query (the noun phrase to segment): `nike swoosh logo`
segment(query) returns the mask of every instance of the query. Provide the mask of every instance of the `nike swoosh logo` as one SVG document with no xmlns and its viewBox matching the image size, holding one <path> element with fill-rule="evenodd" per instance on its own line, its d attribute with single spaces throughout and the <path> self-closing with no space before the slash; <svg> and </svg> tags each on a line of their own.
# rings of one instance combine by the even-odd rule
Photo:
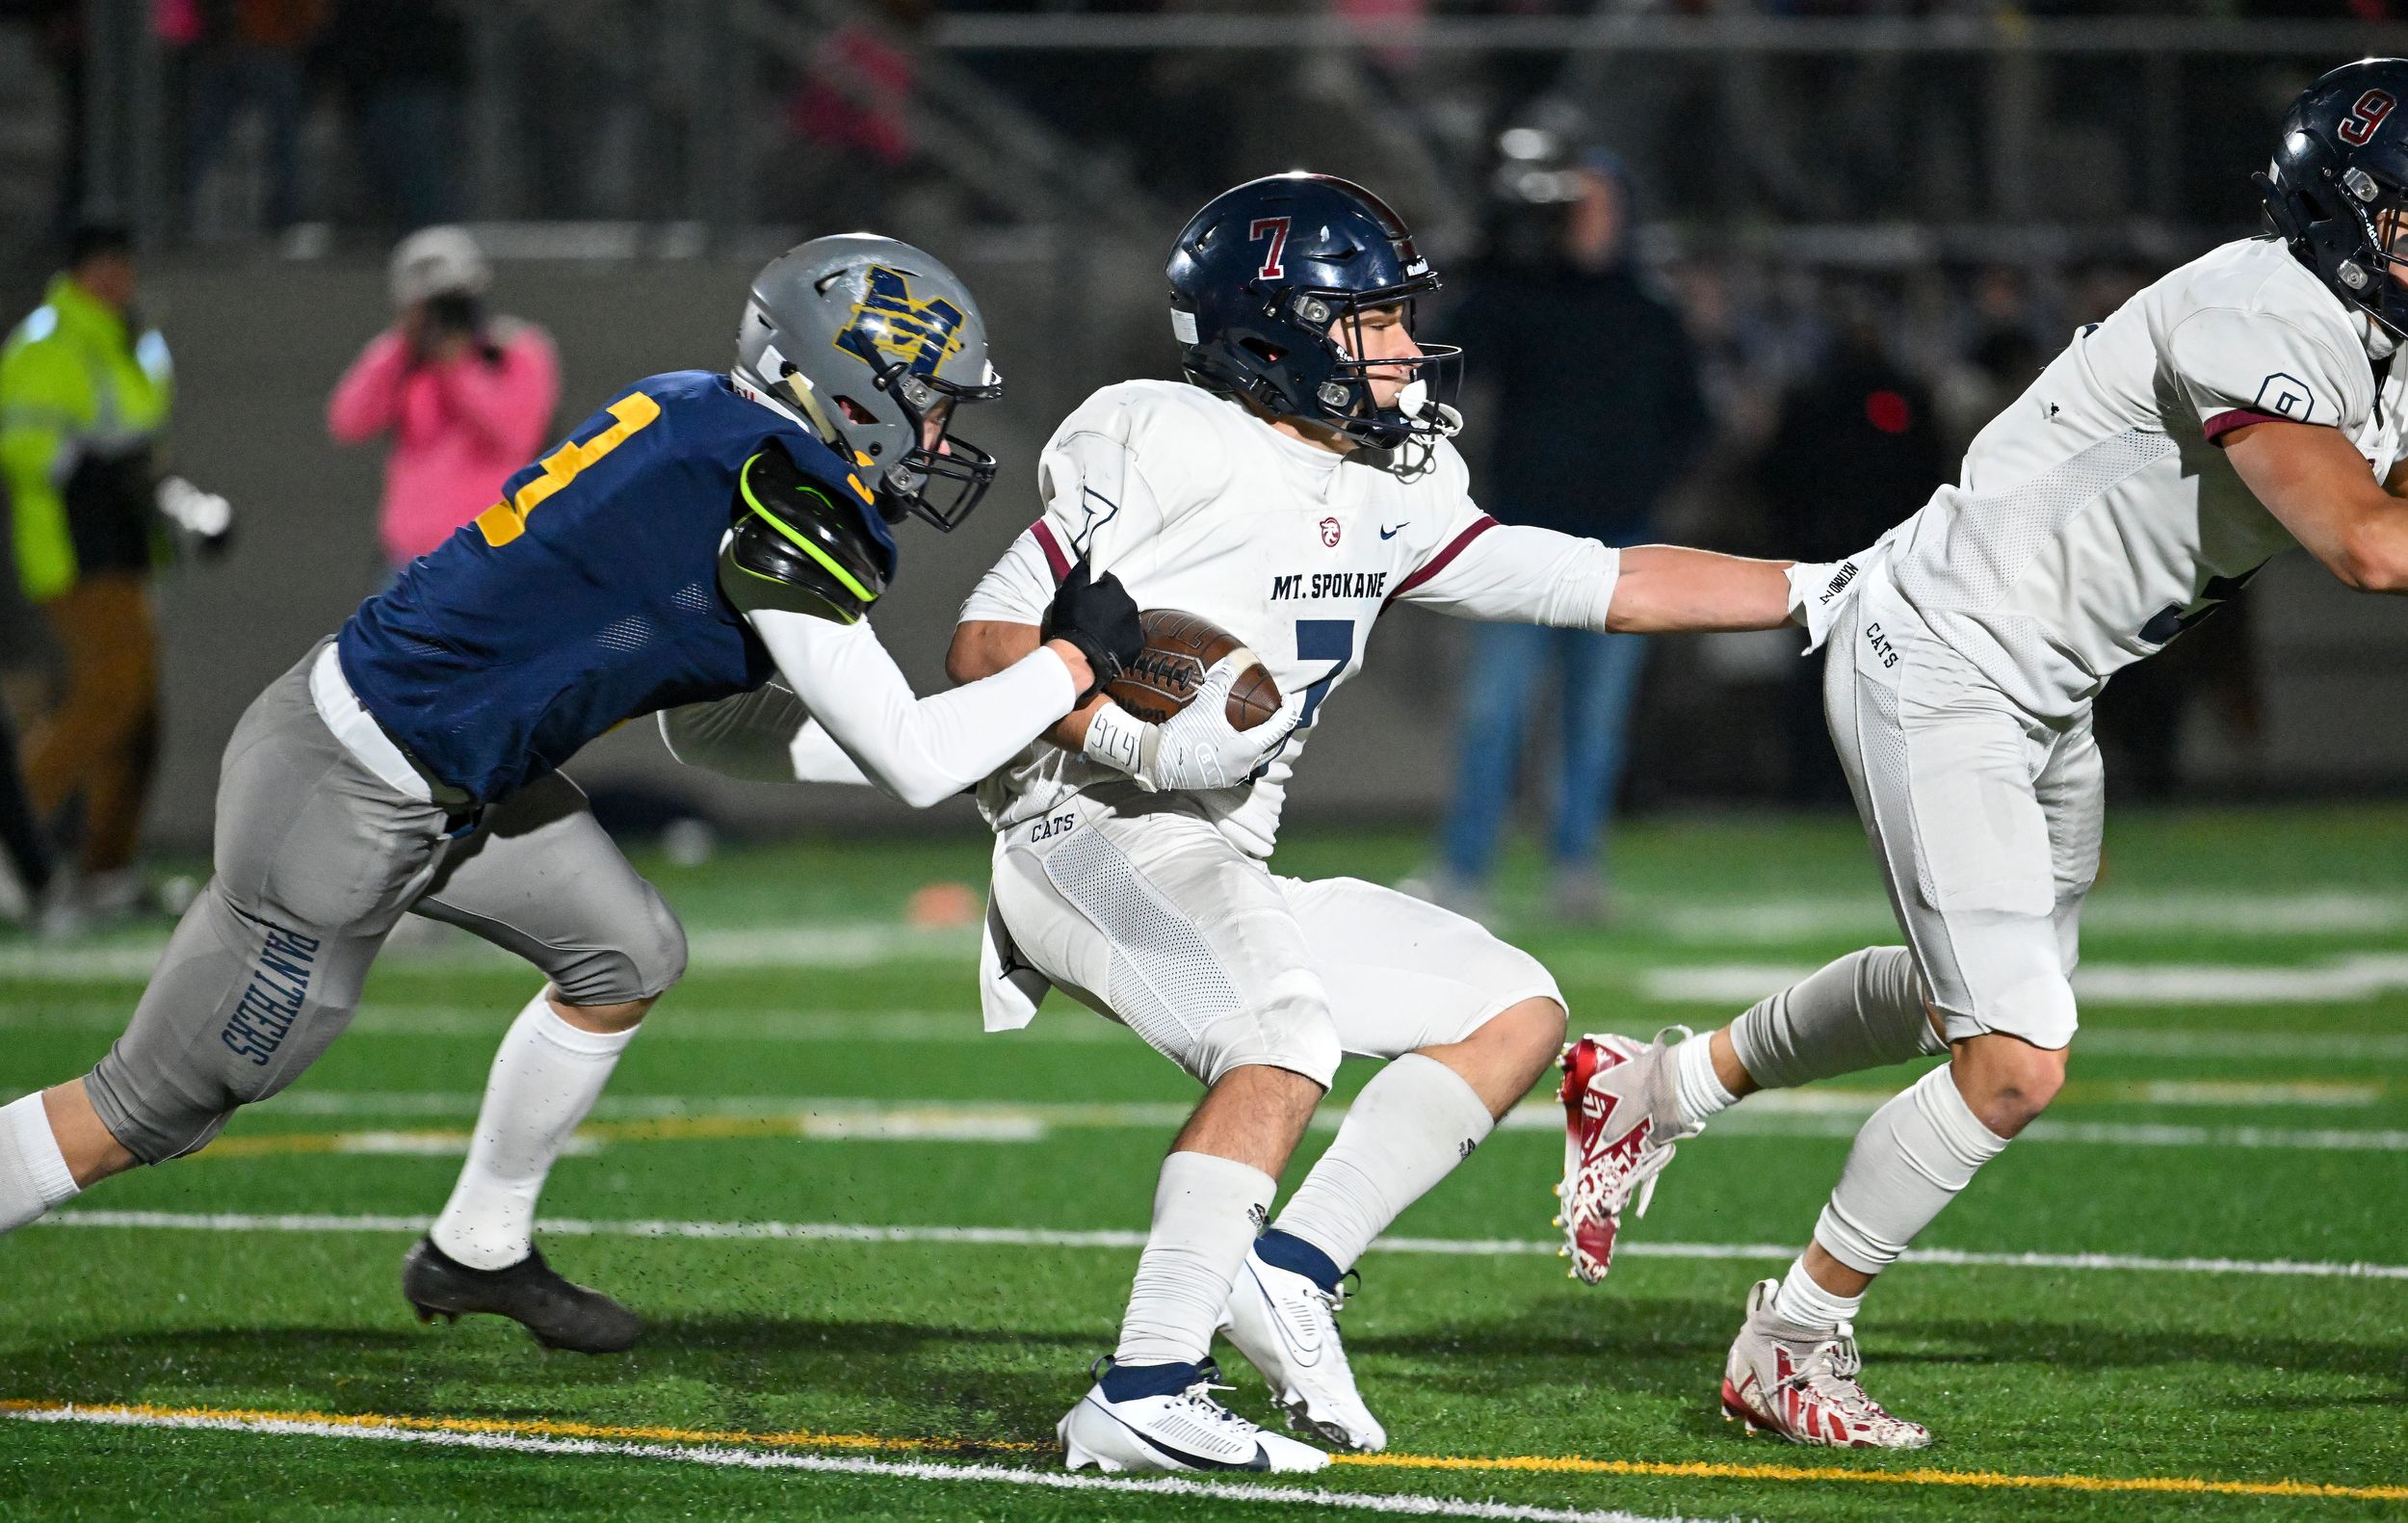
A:
<svg viewBox="0 0 2408 1523">
<path fill-rule="evenodd" d="M 1392 527 L 1382 527 L 1379 532 L 1379 538 L 1383 540 L 1391 538 L 1406 525 L 1401 524 Z"/>
<path fill-rule="evenodd" d="M 1270 1304 L 1273 1314 L 1271 1319 L 1281 1341 L 1297 1363 L 1307 1368 L 1316 1367 L 1322 1352 L 1322 1343 L 1317 1336 L 1308 1341 L 1299 1340 L 1288 1317 L 1282 1315 L 1276 1301 L 1271 1300 L 1268 1287 L 1264 1286 L 1259 1275 L 1248 1266 L 1247 1272 L 1254 1279 L 1267 1303 Z"/>
<path fill-rule="evenodd" d="M 1190 1453 L 1158 1440 L 1111 1411 L 1109 1406 L 1095 1402 L 1091 1396 L 1086 1400 L 1148 1448 L 1193 1470 L 1210 1471 L 1269 1472 L 1271 1467 L 1269 1454 L 1259 1440 L 1254 1447 L 1253 1454 L 1243 1461 L 1225 1460 Z"/>
</svg>

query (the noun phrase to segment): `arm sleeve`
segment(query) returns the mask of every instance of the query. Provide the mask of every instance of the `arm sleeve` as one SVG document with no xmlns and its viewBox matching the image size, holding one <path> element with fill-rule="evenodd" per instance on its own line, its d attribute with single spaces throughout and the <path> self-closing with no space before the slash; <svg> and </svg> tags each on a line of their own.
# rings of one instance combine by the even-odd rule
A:
<svg viewBox="0 0 2408 1523">
<path fill-rule="evenodd" d="M 2206 438 L 2212 443 L 2234 429 L 2257 422 L 2282 421 L 2345 428 L 2363 417 L 2371 401 L 2371 378 L 2362 357 L 2355 365 L 2328 340 L 2279 315 L 2211 306 L 2190 314 L 2174 327 L 2165 342 L 2168 365 L 2197 412 Z"/>
<path fill-rule="evenodd" d="M 994 621 L 1040 625 L 1061 578 L 1068 573 L 1069 564 L 1053 538 L 1046 521 L 1041 519 L 1014 539 L 1002 558 L 981 578 L 960 608 L 956 622 Z"/>
<path fill-rule="evenodd" d="M 1400 585 L 1393 597 L 1476 619 L 1605 630 L 1620 562 L 1617 551 L 1596 540 L 1533 527 L 1502 525 L 1480 513 Z"/>
<path fill-rule="evenodd" d="M 914 807 L 927 807 L 980 781 L 1069 712 L 1077 696 L 1068 669 L 1054 652 L 1041 648 L 994 675 L 932 696 L 918 698 L 867 622 L 842 623 L 766 607 L 746 616 L 800 702 L 873 785 Z"/>
<path fill-rule="evenodd" d="M 327 433 L 340 444 L 363 443 L 392 427 L 397 417 L 402 385 L 411 366 L 408 347 L 398 334 L 388 329 L 373 338 L 339 380 L 327 403 Z"/>
<path fill-rule="evenodd" d="M 812 721 L 791 689 L 779 680 L 746 694 L 661 711 L 658 720 L 665 743 L 675 760 L 742 780 L 768 782 L 821 782 L 867 786 L 870 780 L 822 725 Z"/>
<path fill-rule="evenodd" d="M 539 329 L 529 326 L 517 328 L 500 348 L 498 361 L 488 362 L 480 354 L 469 354 L 437 367 L 435 374 L 448 417 L 491 448 L 523 454 L 536 447 L 527 441 L 539 441 L 558 401 L 558 373 L 552 346 Z"/>
</svg>

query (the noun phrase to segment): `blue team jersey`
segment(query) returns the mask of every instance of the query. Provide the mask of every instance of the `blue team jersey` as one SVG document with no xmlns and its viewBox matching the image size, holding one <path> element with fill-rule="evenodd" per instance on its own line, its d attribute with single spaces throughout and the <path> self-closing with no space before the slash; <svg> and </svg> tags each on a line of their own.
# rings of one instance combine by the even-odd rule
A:
<svg viewBox="0 0 2408 1523">
<path fill-rule="evenodd" d="M 814 434 L 739 394 L 722 374 L 680 371 L 641 381 L 586 421 L 559 448 L 508 479 L 501 500 L 358 609 L 337 637 L 342 671 L 362 703 L 429 773 L 487 803 L 556 769 L 589 741 L 626 720 L 667 707 L 725 696 L 761 686 L 775 670 L 766 648 L 718 589 L 718 559 L 746 461 L 773 440 L 836 501 L 852 504 L 892 557 L 892 543 L 857 475 Z"/>
</svg>

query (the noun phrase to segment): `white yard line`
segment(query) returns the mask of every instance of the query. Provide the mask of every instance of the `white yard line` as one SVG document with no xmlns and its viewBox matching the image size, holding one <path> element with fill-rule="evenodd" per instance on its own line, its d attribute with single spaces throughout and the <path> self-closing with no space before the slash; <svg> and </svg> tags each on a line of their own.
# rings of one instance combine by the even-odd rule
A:
<svg viewBox="0 0 2408 1523">
<path fill-rule="evenodd" d="M 1343 1491 L 1322 1488 L 1191 1481 L 1182 1478 L 1128 1479 L 974 1463 L 955 1464 L 740 1449 L 726 1446 L 546 1437 L 502 1433 L 469 1432 L 260 1416 L 223 1416 L 99 1408 L 65 1408 L 0 1413 L 16 1421 L 408 1443 L 446 1448 L 559 1456 L 629 1457 L 742 1470 L 800 1472 L 946 1484 L 1000 1484 L 1069 1492 L 1139 1495 L 1342 1510 L 1402 1517 L 1434 1517 L 1497 1520 L 1501 1523 L 1682 1523 L 1678 1518 L 1650 1518 L 1625 1511 L 1555 1509 L 1471 1499 Z"/>
<path fill-rule="evenodd" d="M 2085 906 L 2083 927 L 2095 935 L 2196 933 L 2259 941 L 2408 932 L 2408 895 L 2389 890 L 2272 893 L 2110 891 Z M 1754 899 L 1662 897 L 1629 904 L 1628 929 L 1658 941 L 1690 945 L 1777 946 L 1836 937 L 1894 938 L 1895 928 L 1888 903 L 1876 894 L 1813 894 Z M 976 936 L 971 931 L 920 929 L 886 921 L 818 921 L 788 925 L 703 928 L 689 935 L 695 969 L 846 969 L 909 962 L 958 963 L 976 955 Z M 116 982 L 147 978 L 167 941 L 164 931 L 74 945 L 21 941 L 0 944 L 0 977 L 68 983 Z M 395 946 L 388 957 L 398 966 L 509 965 L 509 956 L 466 934 L 439 934 L 424 944 Z M 1567 964 L 1582 976 L 1612 977 L 1624 965 L 1602 958 L 1595 967 L 1575 959 Z"/>
<path fill-rule="evenodd" d="M 643 1042 L 757 1042 L 780 1044 L 1010 1043 L 1090 1045 L 1136 1041 L 1125 1030 L 1086 1011 L 1058 1002 L 1025 1030 L 991 1036 L 982 1031 L 975 1008 L 820 1011 L 794 1009 L 725 1011 L 681 995 L 645 1027 Z M 2284 1063 L 2408 1061 L 2408 1033 L 2164 1029 L 2089 1026 L 2077 1038 L 2077 1051 L 2100 1056 L 2140 1056 L 2167 1061 L 2246 1059 Z M 372 1001 L 355 1015 L 348 1034 L 427 1037 L 468 1037 L 498 1042 L 513 1011 L 501 1006 L 416 1005 Z M 0 1010 L 0 1029 L 121 1031 L 132 1011 L 129 1001 L 80 999 Z M 1780 987 L 1780 978 L 1812 970 L 1777 966 L 1746 986 Z M 1621 1019 L 1630 1036 L 1653 1036 L 1653 1023 Z M 1584 1032 L 1610 1028 L 1576 1013 L 1574 1025 Z M 1734 1014 L 1757 996 L 1721 1001 Z"/>
<path fill-rule="evenodd" d="M 1035 1143 L 1066 1131 L 1175 1129 L 1192 1110 L 1187 1101 L 1084 1102 L 939 1101 L 894 1102 L 857 1097 L 704 1098 L 607 1096 L 577 1142 L 584 1148 L 776 1133 L 824 1141 L 932 1141 Z M 2134 1147 L 2369 1152 L 2408 1152 L 2408 1129 L 2277 1126 L 2084 1120 L 2051 1115 L 2032 1123 L 2021 1136 L 2026 1142 Z M 1812 1089 L 1757 1095 L 1714 1121 L 1716 1136 L 1851 1137 L 1867 1116 L 1890 1098 L 1889 1090 Z M 286 1152 L 464 1154 L 466 1130 L 365 1128 L 324 1133 L 248 1132 L 200 1156 L 226 1160 Z M 304 1091 L 304 1097 L 268 1102 L 266 1107 L 323 1116 L 473 1116 L 477 1097 L 466 1093 L 402 1094 Z M 1532 1099 L 1515 1108 L 1501 1123 L 1506 1130 L 1551 1132 L 1561 1126 L 1560 1112 L 1551 1100 Z M 1336 1104 L 1321 1107 L 1310 1123 L 1315 1131 L 1335 1130 L 1346 1109 Z M 2150 1101 L 2143 1084 L 2133 1104 L 2199 1105 L 2191 1099 Z"/>
<path fill-rule="evenodd" d="M 2083 930 L 2100 934 L 2199 933 L 2254 938 L 2331 937 L 2408 931 L 2408 897 L 2389 890 L 2278 893 L 2215 893 L 2109 890 L 2091 899 L 2083 909 Z M 1629 905 L 1629 926 L 1662 938 L 1699 944 L 1728 943 L 1772 945 L 1845 935 L 1893 936 L 1896 926 L 1889 902 L 1875 893 L 1828 896 L 1695 900 L 1636 900 Z"/>
<path fill-rule="evenodd" d="M 1142 1247 L 1146 1235 L 1133 1231 L 763 1221 L 543 1219 L 536 1230 L 556 1237 L 593 1236 L 711 1241 L 778 1241 L 1130 1249 Z M 1901 1262 L 1946 1267 L 2408 1280 L 2408 1265 L 2326 1261 L 2261 1260 L 2090 1253 L 1987 1252 L 1945 1249 L 1909 1249 Z M 199 1213 L 69 1210 L 41 1220 L 41 1226 L 249 1233 L 424 1233 L 432 1218 L 380 1215 Z M 1558 1240 L 1464 1239 L 1392 1237 L 1374 1242 L 1373 1252 L 1450 1256 L 1554 1256 L 1561 1246 Z M 1629 1256 L 1692 1260 L 1788 1261 L 1795 1256 L 1794 1245 L 1636 1242 L 1622 1243 L 1616 1253 Z"/>
<path fill-rule="evenodd" d="M 737 1010 L 715 1009 L 701 998 L 678 994 L 644 1027 L 643 1042 L 895 1043 L 975 1042 L 985 1037 L 975 1004 L 950 1010 L 905 1007 L 889 1010 Z M 358 1011 L 346 1034 L 429 1037 L 470 1037 L 498 1042 L 516 1011 L 509 1006 L 419 1005 L 374 999 Z M 132 1001 L 79 999 L 0 1010 L 0 1029 L 122 1031 L 132 1012 Z M 1137 1040 L 1118 1026 L 1063 1001 L 1049 1005 L 1046 1017 L 1024 1030 L 994 1036 L 993 1040 L 1022 1043 L 1085 1045 Z"/>
<path fill-rule="evenodd" d="M 1189 1102 L 890 1101 L 871 1098 L 779 1095 L 742 1096 L 671 1094 L 604 1094 L 589 1115 L 593 1121 L 697 1117 L 764 1118 L 808 1115 L 830 1118 L 901 1115 L 988 1119 L 999 1125 L 1094 1127 L 1178 1125 L 1193 1108 Z M 2085 1082 L 2058 1103 L 2178 1109 L 2290 1107 L 2338 1110 L 2380 1105 L 2389 1091 L 2382 1082 L 2350 1080 L 2252 1081 L 2145 1080 L 2127 1083 Z M 337 1117 L 470 1117 L 477 1114 L 483 1097 L 476 1091 L 362 1090 L 304 1087 L 281 1093 L 256 1107 L 262 1114 Z M 1862 1116 L 1891 1097 L 1898 1087 L 1836 1088 L 1826 1085 L 1804 1090 L 1761 1091 L 1729 1117 L 1806 1114 Z M 1560 1115 L 1552 1101 L 1531 1100 L 1516 1110 L 1508 1126 L 1545 1130 L 1559 1123 Z M 1320 1118 L 1333 1122 L 1345 1107 L 1332 1104 Z"/>
<path fill-rule="evenodd" d="M 2075 975 L 2076 994 L 2087 1004 L 2177 1007 L 2362 1003 L 2408 992 L 2408 954 L 2365 952 L 2306 964 L 2163 963 L 2085 962 Z M 1634 984 L 1642 998 L 1664 1003 L 1717 1005 L 1739 1011 L 1815 971 L 1804 963 L 1722 963 L 1647 968 L 1638 972 Z"/>
</svg>

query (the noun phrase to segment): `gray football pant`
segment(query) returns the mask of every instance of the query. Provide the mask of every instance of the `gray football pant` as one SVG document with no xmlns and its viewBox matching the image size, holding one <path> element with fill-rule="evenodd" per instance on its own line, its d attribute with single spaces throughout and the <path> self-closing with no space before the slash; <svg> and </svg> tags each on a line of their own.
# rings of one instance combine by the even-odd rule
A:
<svg viewBox="0 0 2408 1523">
<path fill-rule="evenodd" d="M 593 818 L 581 791 L 557 774 L 536 781 L 488 809 L 475 831 L 454 839 L 442 808 L 403 796 L 357 762 L 321 721 L 307 688 L 311 655 L 268 687 L 243 716 L 222 756 L 215 821 L 215 876 L 179 923 L 126 1031 L 84 1082 L 99 1117 L 120 1143 L 147 1164 L 201 1148 L 239 1106 L 274 1095 L 304 1071 L 351 1021 L 369 964 L 406 910 L 459 926 L 534 962 L 566 1003 L 601 1006 L 657 996 L 685 969 L 685 933 L 663 898 L 638 875 Z"/>
</svg>

